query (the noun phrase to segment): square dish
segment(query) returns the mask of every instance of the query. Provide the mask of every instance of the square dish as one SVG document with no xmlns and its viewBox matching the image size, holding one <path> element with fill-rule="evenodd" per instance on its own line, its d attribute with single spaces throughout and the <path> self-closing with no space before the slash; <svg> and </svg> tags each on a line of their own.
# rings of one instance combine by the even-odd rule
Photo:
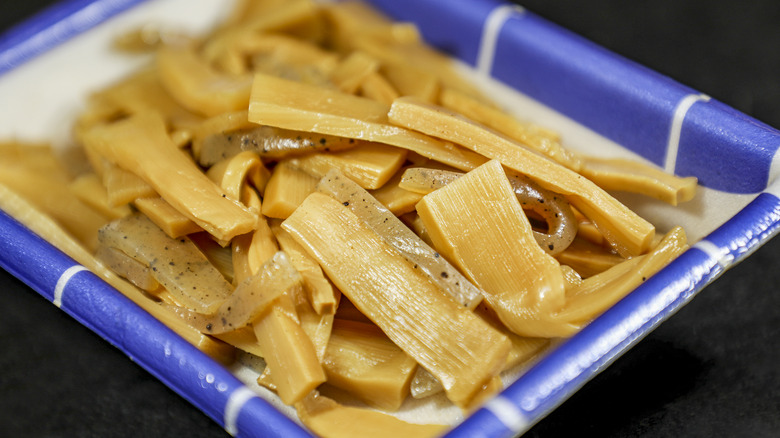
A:
<svg viewBox="0 0 780 438">
<path fill-rule="evenodd" d="M 564 377 L 563 384 L 560 388 L 557 388 L 549 395 L 553 401 L 558 400 L 558 397 L 571 391 L 571 388 L 577 386 L 579 381 L 577 377 L 582 377 L 586 379 L 592 374 L 593 370 L 599 367 L 610 360 L 613 354 L 621 350 L 626 346 L 633 342 L 633 336 L 641 336 L 641 334 L 646 332 L 649 328 L 657 322 L 654 318 L 662 319 L 665 315 L 664 311 L 668 309 L 673 309 L 689 298 L 689 294 L 698 289 L 700 285 L 709 281 L 709 279 L 717 275 L 718 270 L 716 267 L 715 271 L 710 270 L 708 275 L 704 277 L 695 285 L 693 290 L 685 293 L 680 292 L 682 295 L 670 295 L 665 297 L 666 300 L 671 300 L 671 304 L 666 302 L 663 303 L 660 308 L 656 306 L 655 310 L 651 310 L 650 314 L 652 315 L 651 320 L 645 321 L 637 327 L 636 326 L 631 329 L 628 336 L 624 333 L 618 334 L 616 339 L 620 339 L 620 343 L 611 347 L 613 349 L 604 350 L 600 352 L 595 352 L 590 350 L 588 354 L 595 355 L 597 356 L 593 362 L 581 362 L 577 365 L 578 369 L 566 371 L 569 373 L 574 373 L 564 376 L 558 375 L 556 378 Z M 492 4 L 484 3 L 477 3 L 474 10 L 481 11 L 480 14 L 469 14 L 470 17 L 477 17 L 479 21 L 476 21 L 481 24 L 483 19 L 487 21 L 490 17 L 495 23 L 496 17 L 490 8 L 485 8 L 488 6 L 492 6 Z M 581 348 L 589 349 L 596 343 L 604 342 L 608 343 L 615 342 L 615 339 L 605 341 L 602 333 L 599 337 L 586 340 Z M 725 235 L 722 240 L 717 240 L 716 238 L 712 237 L 707 238 L 707 241 L 713 242 L 713 241 L 720 245 L 727 244 L 726 247 L 736 241 L 729 235 Z M 528 412 L 525 413 L 532 422 L 538 412 L 542 412 L 546 409 L 544 406 L 538 410 L 534 409 L 532 404 L 527 404 Z M 675 107 L 667 102 L 663 102 L 663 104 L 655 105 L 662 109 L 654 108 L 654 105 L 649 105 L 648 111 L 656 110 L 660 113 L 667 114 L 663 111 Z M 754 242 L 749 242 L 748 246 L 742 246 L 741 249 L 735 249 L 726 254 L 730 256 L 739 257 L 742 251 L 746 251 L 753 247 Z M 575 345 L 574 350 L 570 349 L 568 353 L 560 353 L 565 355 L 565 362 L 570 365 L 578 363 L 571 361 L 572 357 L 577 357 L 576 355 L 571 356 L 573 351 L 580 351 L 582 350 L 577 350 Z M 510 25 L 510 23 L 528 18 L 528 16 L 519 17 L 510 15 L 505 17 L 508 19 L 505 25 Z M 773 228 L 771 227 L 765 230 L 761 229 L 757 229 L 756 234 L 759 238 L 762 236 L 771 234 Z M 678 97 L 686 94 L 679 90 L 664 90 L 674 97 Z M 527 394 L 531 393 L 544 394 L 544 392 L 540 392 L 535 389 L 521 388 L 523 393 Z M 753 230 L 748 226 L 746 227 L 744 223 L 738 226 L 739 232 L 745 232 L 745 230 Z M 710 255 L 701 259 L 710 263 L 714 259 L 718 260 L 721 257 L 714 257 Z M 710 230 L 720 225 L 724 218 L 719 218 L 716 223 L 709 225 Z M 609 323 L 604 323 L 608 325 L 601 327 L 612 327 L 614 330 L 615 321 L 622 321 L 622 319 L 618 317 L 618 318 Z M 474 29 L 476 25 L 465 23 L 461 28 L 468 29 Z M 448 41 L 442 41 L 441 44 L 452 47 L 455 43 Z M 549 379 L 545 382 L 543 381 L 540 383 L 526 382 L 533 386 L 537 384 L 549 384 Z M 490 422 L 486 422 L 485 424 L 479 423 L 479 428 L 484 429 L 486 425 L 490 425 Z M 762 161 L 759 158 L 758 162 L 768 167 L 766 160 Z M 744 166 L 752 169 L 754 165 L 752 162 Z M 624 74 L 626 74 L 629 78 L 633 78 L 631 71 Z M 579 73 L 575 72 L 566 72 L 567 75 L 571 74 L 573 76 Z M 468 62 L 469 60 L 468 55 L 461 53 Z M 696 108 L 700 105 L 698 102 L 690 108 Z M 451 23 L 453 22 L 449 20 L 456 20 L 452 17 L 448 17 L 447 20 Z M 660 130 L 650 130 L 657 135 L 661 135 L 656 132 Z M 774 137 L 776 140 L 776 133 L 769 131 Z M 634 307 L 627 308 L 623 308 L 623 312 Z M 488 413 L 489 414 L 483 413 L 477 415 L 493 415 Z M 728 212 L 724 214 L 729 217 L 731 213 Z M 688 134 L 681 133 L 681 138 Z M 482 59 L 484 57 L 477 56 L 475 55 L 476 58 Z M 746 203 L 750 200 L 745 200 L 740 202 Z M 611 135 L 620 135 L 620 133 L 614 133 Z M 427 29 L 427 26 L 423 25 L 423 29 Z M 624 140 L 629 144 L 631 140 Z M 768 172 L 765 179 L 769 179 Z M 577 130 L 576 126 L 570 129 Z M 632 306 L 638 305 L 636 301 Z M 573 380 L 566 380 L 572 377 L 573 376 Z M 764 144 L 759 141 L 757 141 L 758 144 Z M 739 209 L 739 207 L 735 207 L 735 211 Z M 694 254 L 702 255 L 694 251 Z M 656 313 L 652 313 L 659 309 L 661 309 Z M 681 132 L 688 132 L 681 129 Z M 584 339 L 582 336 L 577 339 Z M 752 145 L 747 149 L 752 149 Z M 641 149 L 638 145 L 636 149 Z M 708 217 L 713 217 L 710 215 L 705 215 Z M 602 141 L 601 139 L 593 141 Z M 753 189 L 744 189 L 748 191 Z M 500 44 L 496 46 L 500 48 Z M 773 144 L 777 142 L 769 142 Z M 644 301 L 639 301 L 641 302 L 646 304 Z M 643 106 L 639 105 L 640 109 Z M 728 259 L 725 264 L 728 264 Z M 555 368 L 559 370 L 556 365 Z M 645 115 L 641 116 L 645 118 Z M 589 137 L 586 134 L 585 137 Z M 739 199 L 745 199 L 744 197 Z M 707 229 L 705 225 L 704 229 Z M 653 298 L 657 300 L 657 297 Z M 676 297 L 673 299 L 670 297 Z M 550 379 L 550 376 L 546 377 Z M 532 406 L 529 409 L 528 406 Z M 594 328 L 591 333 L 595 330 Z M 553 117 L 554 115 L 549 116 Z M 675 292 L 673 291 L 669 293 Z"/>
</svg>

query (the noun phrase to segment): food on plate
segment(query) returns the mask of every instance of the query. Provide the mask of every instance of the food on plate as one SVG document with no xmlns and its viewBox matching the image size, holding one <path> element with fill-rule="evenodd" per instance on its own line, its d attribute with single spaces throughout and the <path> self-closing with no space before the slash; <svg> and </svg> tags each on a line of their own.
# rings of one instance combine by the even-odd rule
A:
<svg viewBox="0 0 780 438">
<path fill-rule="evenodd" d="M 241 0 L 232 15 L 205 36 L 158 33 L 153 39 L 134 29 L 116 46 L 148 57 L 149 62 L 120 81 L 88 97 L 85 111 L 75 116 L 73 145 L 89 166 L 61 163 L 48 146 L 0 142 L 0 206 L 102 277 L 192 343 L 226 363 L 233 356 L 262 358 L 256 382 L 296 409 L 302 422 L 322 436 L 383 433 L 431 436 L 446 426 L 408 423 L 390 416 L 409 400 L 431 397 L 469 411 L 504 387 L 500 376 L 514 375 L 558 339 L 571 336 L 680 254 L 688 245 L 681 227 L 657 233 L 655 227 L 606 191 L 615 189 L 635 191 L 676 205 L 695 196 L 696 178 L 678 178 L 641 163 L 584 156 L 564 148 L 566 140 L 550 129 L 516 119 L 464 78 L 453 61 L 424 44 L 414 25 L 390 21 L 364 4 Z"/>
</svg>

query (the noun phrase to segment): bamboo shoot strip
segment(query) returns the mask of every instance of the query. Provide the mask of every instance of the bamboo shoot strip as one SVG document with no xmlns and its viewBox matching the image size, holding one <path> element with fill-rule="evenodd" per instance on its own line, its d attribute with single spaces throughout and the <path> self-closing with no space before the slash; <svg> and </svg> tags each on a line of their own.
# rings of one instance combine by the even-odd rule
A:
<svg viewBox="0 0 780 438">
<path fill-rule="evenodd" d="M 318 315 L 327 314 L 334 314 L 336 310 L 338 302 L 336 292 L 329 281 L 325 276 L 317 262 L 308 255 L 303 247 L 296 241 L 292 238 L 288 232 L 281 228 L 281 221 L 273 221 L 270 225 L 272 231 L 283 251 L 288 254 L 293 265 L 303 278 L 304 289 L 307 293 L 309 303 Z"/>
<path fill-rule="evenodd" d="M 207 170 L 206 175 L 220 187 L 232 199 L 240 200 L 245 206 L 249 207 L 248 200 L 242 198 L 242 190 L 248 185 L 255 188 L 258 192 L 262 194 L 271 175 L 270 171 L 266 168 L 256 152 L 245 151 L 237 154 L 228 159 L 219 162 Z"/>
<path fill-rule="evenodd" d="M 164 46 L 159 49 L 157 56 L 157 64 L 160 79 L 164 87 L 178 103 L 189 110 L 209 117 L 230 111 L 235 111 L 246 108 L 248 101 L 252 80 L 250 75 L 236 75 L 224 74 L 215 70 L 190 47 L 178 47 Z"/>
<path fill-rule="evenodd" d="M 365 226 L 358 217 L 338 201 L 326 195 L 314 192 L 304 202 L 282 225 L 320 264 L 328 276 L 340 290 L 394 342 L 441 381 L 449 398 L 458 405 L 465 406 L 480 389 L 497 374 L 503 365 L 509 350 L 509 340 L 467 309 L 454 301 L 393 250 L 374 232 Z"/>
<path fill-rule="evenodd" d="M 558 324 L 547 319 L 551 312 L 559 310 L 565 303 L 563 278 L 559 263 L 540 248 L 533 236 L 531 226 L 518 202 L 500 163 L 494 160 L 468 173 L 450 184 L 425 196 L 417 206 L 417 210 L 436 248 L 478 286 L 482 289 L 486 300 L 501 320 L 511 331 L 524 336 L 554 337 L 570 335 L 574 329 L 566 324 Z"/>
<path fill-rule="evenodd" d="M 306 172 L 291 165 L 288 159 L 278 163 L 275 167 L 266 187 L 262 203 L 262 212 L 266 217 L 283 219 L 287 218 L 303 201 L 309 194 L 315 190 L 318 179 L 312 176 Z"/>
<path fill-rule="evenodd" d="M 440 93 L 440 102 L 442 106 L 463 115 L 468 118 L 498 131 L 511 138 L 575 171 L 579 171 L 582 165 L 580 157 L 562 147 L 556 137 L 543 130 L 528 123 L 521 122 L 511 115 L 497 108 L 492 107 L 469 95 L 458 90 L 446 88 Z"/>
<path fill-rule="evenodd" d="M 695 195 L 698 181 L 696 177 L 679 177 L 666 173 L 660 169 L 634 161 L 622 159 L 606 159 L 591 157 L 586 157 L 581 173 L 593 181 L 603 189 L 639 193 L 655 198 L 675 206 L 682 202 L 690 201 Z"/>
<path fill-rule="evenodd" d="M 204 230 L 190 219 L 182 214 L 159 196 L 154 197 L 146 197 L 137 199 L 132 203 L 137 210 L 145 215 L 171 238 L 175 238 L 199 232 Z"/>
<path fill-rule="evenodd" d="M 601 273 L 587 279 L 567 293 L 567 301 L 565 307 L 555 317 L 561 320 L 577 323 L 588 321 L 597 316 L 621 299 L 673 260 L 688 247 L 686 234 L 681 226 L 674 228 L 665 235 L 659 244 L 646 254 L 623 262 Z M 623 264 L 629 264 L 629 269 L 622 269 Z"/>
<path fill-rule="evenodd" d="M 439 436 L 446 431 L 447 427 L 442 425 L 408 423 L 395 417 L 376 410 L 343 405 L 314 391 L 301 401 L 295 405 L 296 411 L 302 422 L 316 434 L 324 438 L 361 438 L 365 437 L 380 438 L 433 438 Z"/>
<path fill-rule="evenodd" d="M 524 210 L 531 210 L 541 217 L 547 224 L 547 232 L 533 231 L 534 236 L 541 247 L 551 255 L 557 255 L 568 247 L 575 238 L 578 224 L 567 200 L 562 196 L 544 189 L 527 177 L 515 174 L 507 175 L 511 185 Z M 444 186 L 460 177 L 463 173 L 444 170 L 418 167 L 408 169 L 403 173 L 400 186 L 404 188 L 419 194 L 426 194 Z"/>
<path fill-rule="evenodd" d="M 336 320 L 323 362 L 328 378 L 328 384 L 344 389 L 372 406 L 390 411 L 397 411 L 408 395 L 412 377 L 417 366 L 416 362 L 389 340 L 376 325 L 346 320 Z"/>
<path fill-rule="evenodd" d="M 321 384 L 326 381 L 326 375 L 321 365 L 314 345 L 310 337 L 303 329 L 296 313 L 294 304 L 289 294 L 285 293 L 279 297 L 266 314 L 254 322 L 253 326 L 260 350 L 264 352 L 270 352 L 264 357 L 271 374 L 271 380 L 279 396 L 284 403 L 290 405 L 299 401 Z"/>
<path fill-rule="evenodd" d="M 574 206 L 593 221 L 608 241 L 620 254 L 631 256 L 641 254 L 648 249 L 653 239 L 655 230 L 653 226 L 588 179 L 500 134 L 449 110 L 408 97 L 402 97 L 394 101 L 388 116 L 392 123 L 461 145 L 485 156 L 499 161 L 505 166 L 529 177 L 545 188 L 566 196 Z"/>
<path fill-rule="evenodd" d="M 388 105 L 370 99 L 263 74 L 256 74 L 253 84 L 248 117 L 251 122 L 282 128 L 372 141 L 391 145 L 416 152 L 425 157 L 444 163 L 461 170 L 469 170 L 486 161 L 484 157 L 471 151 L 411 130 L 389 124 L 387 118 Z"/>
<path fill-rule="evenodd" d="M 191 219 L 219 240 L 228 241 L 233 237 L 253 230 L 257 221 L 257 216 L 241 205 L 238 201 L 228 198 L 218 186 L 214 183 L 169 140 L 163 121 L 158 115 L 147 114 L 134 116 L 110 125 L 98 126 L 85 133 L 84 142 L 86 147 L 94 150 L 113 163 L 136 174 L 149 184 L 160 196 L 177 210 Z"/>
<path fill-rule="evenodd" d="M 473 310 L 482 299 L 482 292 L 467 279 L 445 259 L 423 241 L 391 212 L 356 183 L 334 169 L 327 174 L 318 184 L 317 191 L 328 195 L 347 206 L 366 225 L 376 233 L 402 256 L 428 276 L 430 280 L 463 306 Z"/>
<path fill-rule="evenodd" d="M 314 153 L 299 157 L 290 158 L 288 162 L 294 167 L 316 177 L 322 177 L 332 168 L 338 169 L 366 189 L 376 189 L 382 187 L 403 165 L 407 155 L 407 150 L 378 143 L 367 143 L 356 148 L 330 153 Z"/>
</svg>

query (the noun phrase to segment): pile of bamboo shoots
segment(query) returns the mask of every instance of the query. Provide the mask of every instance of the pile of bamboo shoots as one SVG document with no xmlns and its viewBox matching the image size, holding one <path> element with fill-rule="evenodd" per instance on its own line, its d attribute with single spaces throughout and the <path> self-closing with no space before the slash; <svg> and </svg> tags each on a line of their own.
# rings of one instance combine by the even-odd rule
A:
<svg viewBox="0 0 780 438">
<path fill-rule="evenodd" d="M 89 169 L 59 163 L 46 145 L 0 144 L 0 182 L 3 186 L 2 206 L 104 278 L 190 341 L 225 362 L 237 351 L 264 359 L 258 383 L 274 391 L 317 435 L 424 436 L 440 434 L 445 426 L 408 424 L 384 413 L 398 410 L 408 397 L 423 398 L 440 393 L 466 412 L 502 388 L 501 374 L 534 359 L 554 340 L 572 335 L 680 254 L 688 244 L 680 227 L 658 236 L 654 227 L 605 191 L 613 189 L 634 191 L 675 204 L 693 198 L 697 180 L 671 176 L 644 165 L 582 156 L 565 149 L 555 132 L 510 116 L 461 77 L 450 59 L 426 46 L 413 24 L 392 22 L 358 2 L 242 1 L 229 19 L 206 36 L 128 33 L 116 43 L 122 49 L 151 53 L 151 63 L 127 78 L 89 97 L 86 111 L 78 116 L 73 135 Z M 345 393 L 378 410 L 344 405 L 333 395 Z"/>
</svg>

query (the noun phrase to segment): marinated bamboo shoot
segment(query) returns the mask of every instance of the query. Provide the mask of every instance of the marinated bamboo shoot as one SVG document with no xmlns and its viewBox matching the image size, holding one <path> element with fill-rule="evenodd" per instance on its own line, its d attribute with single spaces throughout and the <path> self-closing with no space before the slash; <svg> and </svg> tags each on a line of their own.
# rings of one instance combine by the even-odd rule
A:
<svg viewBox="0 0 780 438">
<path fill-rule="evenodd" d="M 303 423 L 318 435 L 324 438 L 362 438 L 368 436 L 379 438 L 394 438 L 398 437 L 413 438 L 432 438 L 440 435 L 446 431 L 446 426 L 438 425 L 409 423 L 387 414 L 378 411 L 343 405 L 331 399 L 314 392 L 308 396 L 295 406 L 297 414 Z"/>
<path fill-rule="evenodd" d="M 406 129 L 389 124 L 387 119 L 388 105 L 370 99 L 261 74 L 257 74 L 254 81 L 249 109 L 249 120 L 255 123 L 289 129 L 371 141 L 390 145 L 416 152 L 425 157 L 442 162 L 458 169 L 467 170 L 485 162 L 484 157 L 464 148 Z"/>
<path fill-rule="evenodd" d="M 392 342 L 375 325 L 345 320 L 336 320 L 323 362 L 328 378 L 328 383 L 346 391 L 372 406 L 389 411 L 397 411 L 408 395 L 411 379 L 418 364 Z"/>
<path fill-rule="evenodd" d="M 403 96 L 394 102 L 388 117 L 393 123 L 462 145 L 489 158 L 498 160 L 505 166 L 529 177 L 545 188 L 568 197 L 572 204 L 593 221 L 608 241 L 623 255 L 637 255 L 647 251 L 652 241 L 655 230 L 653 226 L 586 178 L 535 152 L 529 150 L 501 135 L 449 110 Z"/>
<path fill-rule="evenodd" d="M 162 120 L 153 114 L 135 116 L 109 125 L 96 126 L 84 135 L 85 148 L 94 150 L 113 163 L 134 173 L 149 184 L 166 201 L 183 214 L 220 240 L 226 241 L 237 235 L 245 233 L 254 229 L 257 217 L 235 200 L 230 199 L 212 182 L 179 150 L 171 143 Z"/>
<path fill-rule="evenodd" d="M 449 398 L 457 404 L 466 405 L 485 383 L 498 373 L 504 362 L 509 349 L 509 341 L 471 312 L 457 303 L 418 273 L 416 269 L 388 246 L 340 202 L 320 193 L 314 193 L 281 225 L 317 260 L 333 282 L 359 309 L 375 323 L 401 348 L 442 382 Z"/>
<path fill-rule="evenodd" d="M 494 160 L 476 169 L 444 187 L 425 196 L 417 206 L 417 210 L 435 247 L 483 291 L 486 300 L 504 324 L 517 334 L 529 336 L 565 336 L 572 333 L 572 327 L 556 325 L 545 319 L 546 315 L 561 308 L 565 301 L 563 279 L 559 263 L 541 249 L 534 238 L 530 224 L 518 202 L 500 163 Z"/>
</svg>

